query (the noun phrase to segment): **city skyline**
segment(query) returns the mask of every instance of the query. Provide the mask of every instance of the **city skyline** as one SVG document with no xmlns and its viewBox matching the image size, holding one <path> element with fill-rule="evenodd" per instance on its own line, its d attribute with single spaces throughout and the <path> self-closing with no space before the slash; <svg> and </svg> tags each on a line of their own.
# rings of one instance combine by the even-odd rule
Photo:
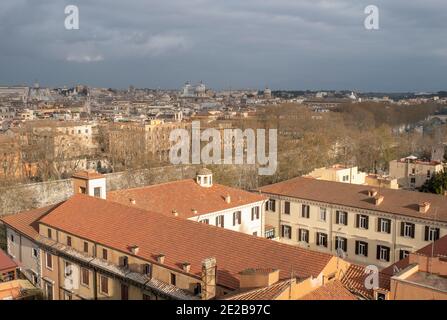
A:
<svg viewBox="0 0 447 320">
<path fill-rule="evenodd" d="M 364 21 L 367 16 L 364 11 L 371 1 L 304 1 L 297 3 L 293 1 L 225 2 L 199 0 L 187 3 L 176 1 L 165 3 L 135 0 L 125 4 L 114 1 L 96 1 L 92 3 L 85 1 L 41 2 L 24 1 L 6 1 L 0 14 L 1 67 L 0 84 L 29 83 L 37 79 L 43 86 L 73 85 L 80 83 L 97 87 L 127 88 L 128 86 L 179 89 L 188 78 L 193 82 L 203 80 L 215 89 L 240 88 L 260 88 L 306 90 L 342 90 L 394 92 L 442 91 L 443 85 L 447 45 L 442 39 L 446 17 L 446 4 L 441 1 L 433 0 L 420 4 L 397 1 L 390 3 L 378 0 L 374 4 L 380 9 L 380 30 L 365 30 Z M 79 9 L 80 30 L 65 30 L 64 25 L 65 15 L 64 8 L 68 5 L 76 5 Z"/>
</svg>

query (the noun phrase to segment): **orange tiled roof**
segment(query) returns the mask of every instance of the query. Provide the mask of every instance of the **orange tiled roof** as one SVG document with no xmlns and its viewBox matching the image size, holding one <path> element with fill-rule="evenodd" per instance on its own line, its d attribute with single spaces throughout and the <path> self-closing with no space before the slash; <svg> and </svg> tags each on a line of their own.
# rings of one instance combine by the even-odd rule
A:
<svg viewBox="0 0 447 320">
<path fill-rule="evenodd" d="M 353 295 L 339 280 L 335 280 L 320 287 L 308 294 L 301 298 L 301 300 L 358 300 L 355 295 Z"/>
<path fill-rule="evenodd" d="M 59 204 L 48 206 L 41 208 L 35 209 L 23 212 L 19 214 L 14 214 L 6 216 L 0 218 L 0 220 L 9 225 L 21 233 L 32 239 L 36 239 L 39 235 L 38 230 L 38 224 L 39 223 L 35 222 L 48 213 Z"/>
<path fill-rule="evenodd" d="M 280 195 L 307 200 L 311 200 L 352 207 L 363 209 L 372 210 L 430 220 L 434 219 L 447 222 L 447 201 L 444 196 L 432 194 L 410 191 L 390 189 L 380 189 L 380 195 L 384 196 L 383 202 L 379 205 L 375 205 L 368 195 L 369 186 L 350 184 L 298 177 L 293 179 L 275 184 L 262 187 L 260 189 L 263 193 Z M 426 213 L 419 213 L 419 204 L 428 201 L 431 205 Z"/>
<path fill-rule="evenodd" d="M 72 177 L 77 178 L 89 180 L 87 179 L 95 179 L 104 178 L 105 176 L 95 171 L 91 170 L 83 170 L 85 171 L 80 171 L 75 173 Z"/>
<path fill-rule="evenodd" d="M 280 281 L 270 286 L 259 288 L 254 289 L 240 293 L 237 293 L 224 299 L 227 300 L 273 300 L 290 287 L 290 279 L 288 280 Z"/>
<path fill-rule="evenodd" d="M 169 216 L 173 216 L 173 210 L 177 212 L 179 217 L 187 218 L 237 207 L 264 200 L 265 196 L 218 184 L 214 184 L 210 187 L 202 187 L 196 183 L 194 179 L 187 179 L 139 188 L 114 191 L 107 194 L 107 199 L 116 202 L 126 205 L 131 205 L 141 209 L 164 214 Z M 230 194 L 231 202 L 227 203 L 224 198 Z M 135 204 L 131 204 L 131 200 L 135 200 Z M 197 211 L 197 213 L 193 212 L 193 209 Z"/>
<path fill-rule="evenodd" d="M 0 248 L 0 271 L 4 270 L 8 270 L 13 269 L 17 267 L 17 265 L 12 258 L 8 255 L 2 250 Z"/>
<path fill-rule="evenodd" d="M 156 256 L 161 253 L 165 254 L 165 265 L 182 273 L 182 262 L 189 262 L 191 266 L 190 273 L 199 277 L 201 273 L 201 263 L 203 259 L 213 257 L 217 258 L 218 274 L 218 284 L 235 289 L 239 287 L 239 273 L 248 268 L 269 268 L 281 270 L 280 279 L 288 279 L 292 270 L 300 278 L 305 278 L 311 276 L 318 276 L 327 264 L 333 257 L 327 254 L 309 250 L 245 234 L 191 221 L 149 212 L 109 201 L 80 194 L 79 193 L 55 208 L 40 220 L 43 223 L 85 239 L 111 247 L 131 255 L 129 245 L 139 245 L 138 257 L 156 263 Z M 12 220 L 8 224 L 16 225 Z"/>
<path fill-rule="evenodd" d="M 367 289 L 365 283 L 366 277 L 370 274 L 365 272 L 367 267 L 361 265 L 351 264 L 347 270 L 341 281 L 343 285 L 347 288 L 352 292 L 361 296 L 367 299 L 374 299 L 374 289 Z M 388 290 L 390 286 L 390 276 L 382 272 L 379 272 L 379 289 Z"/>
</svg>

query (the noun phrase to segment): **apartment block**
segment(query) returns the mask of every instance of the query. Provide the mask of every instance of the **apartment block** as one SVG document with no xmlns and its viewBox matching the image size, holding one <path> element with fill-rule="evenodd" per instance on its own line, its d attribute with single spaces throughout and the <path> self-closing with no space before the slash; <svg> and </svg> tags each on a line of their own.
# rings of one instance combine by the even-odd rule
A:
<svg viewBox="0 0 447 320">
<path fill-rule="evenodd" d="M 269 237 L 281 242 L 340 256 L 350 261 L 363 265 L 374 265 L 383 268 L 406 257 L 411 253 L 421 248 L 447 234 L 447 203 L 444 196 L 409 191 L 388 189 L 376 189 L 366 186 L 333 182 L 301 177 L 260 188 L 260 192 L 271 199 L 265 205 L 265 220 L 274 234 Z"/>
<path fill-rule="evenodd" d="M 389 162 L 389 173 L 390 177 L 396 178 L 398 183 L 401 188 L 409 189 L 413 189 L 418 188 L 425 184 L 434 174 L 443 170 L 443 165 L 441 162 L 433 161 L 426 161 L 420 160 L 414 156 L 411 156 L 397 160 L 393 160 Z"/>
<path fill-rule="evenodd" d="M 269 288 L 287 280 L 307 283 L 307 290 L 305 285 L 299 287 L 302 295 L 342 278 L 350 263 L 331 255 L 309 250 L 185 219 L 147 211 L 84 194 L 76 194 L 72 198 L 50 208 L 20 213 L 2 218 L 9 235 L 13 232 L 39 248 L 39 269 L 40 285 L 46 298 L 51 300 L 90 299 L 118 299 L 125 300 L 178 299 L 189 300 L 222 298 L 250 288 Z M 17 258 L 25 269 L 30 261 L 20 260 L 20 254 Z M 16 241 L 19 251 L 23 250 L 21 243 Z M 8 248 L 11 248 L 12 239 L 8 238 Z"/>
<path fill-rule="evenodd" d="M 181 180 L 139 188 L 113 191 L 107 194 L 107 199 L 116 202 L 126 205 L 171 216 L 195 221 L 257 236 L 264 237 L 264 204 L 267 198 L 261 195 L 215 183 L 210 169 L 203 168 L 198 171 L 195 179 L 189 179 Z"/>
</svg>

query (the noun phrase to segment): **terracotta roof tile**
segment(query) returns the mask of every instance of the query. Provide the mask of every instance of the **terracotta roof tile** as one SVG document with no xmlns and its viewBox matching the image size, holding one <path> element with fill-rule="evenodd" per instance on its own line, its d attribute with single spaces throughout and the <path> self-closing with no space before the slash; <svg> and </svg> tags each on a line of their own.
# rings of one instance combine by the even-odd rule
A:
<svg viewBox="0 0 447 320">
<path fill-rule="evenodd" d="M 38 224 L 36 221 L 60 204 L 55 205 L 47 206 L 42 208 L 34 209 L 17 214 L 10 215 L 1 217 L 0 220 L 7 224 L 11 226 L 18 231 L 32 239 L 36 239 L 39 235 L 38 230 Z"/>
<path fill-rule="evenodd" d="M 188 179 L 139 188 L 115 191 L 107 193 L 107 199 L 113 201 L 126 205 L 130 205 L 139 208 L 172 216 L 175 209 L 179 217 L 188 218 L 199 215 L 220 211 L 245 205 L 260 201 L 265 200 L 265 196 L 226 186 L 215 184 L 211 187 L 202 187 L 196 183 L 193 179 Z M 224 198 L 230 194 L 231 203 L 227 203 Z M 134 204 L 130 201 L 134 199 Z M 193 209 L 197 211 L 197 213 L 193 212 Z"/>
<path fill-rule="evenodd" d="M 105 200 L 78 194 L 63 203 L 41 219 L 41 222 L 80 237 L 115 248 L 130 255 L 128 245 L 138 245 L 140 249 L 137 256 L 156 263 L 156 256 L 161 252 L 166 255 L 164 264 L 171 268 L 181 270 L 183 262 L 188 261 L 191 265 L 191 273 L 197 276 L 201 275 L 201 263 L 204 258 L 215 257 L 218 261 L 218 284 L 231 288 L 239 288 L 239 273 L 248 268 L 271 268 L 281 270 L 279 278 L 284 279 L 289 278 L 291 270 L 300 278 L 318 275 L 332 258 L 331 255 L 301 248 L 233 231 L 154 213 Z"/>
<path fill-rule="evenodd" d="M 301 298 L 300 300 L 358 300 L 356 296 L 349 291 L 339 280 L 334 280 L 329 283 L 319 287 L 315 290 Z"/>
<path fill-rule="evenodd" d="M 11 257 L 2 250 L 0 248 L 0 271 L 5 270 L 16 268 L 18 266 Z"/>
<path fill-rule="evenodd" d="M 379 205 L 375 205 L 368 195 L 368 191 L 371 187 L 363 185 L 357 185 L 299 177 L 290 180 L 271 185 L 265 186 L 259 189 L 264 193 L 282 195 L 307 200 L 317 201 L 363 209 L 372 210 L 430 220 L 434 219 L 447 222 L 447 200 L 445 196 L 411 191 L 388 189 L 380 189 L 380 195 L 384 196 L 383 202 Z M 431 205 L 426 213 L 419 213 L 419 204 L 428 201 Z"/>
<path fill-rule="evenodd" d="M 239 292 L 235 294 L 225 298 L 225 300 L 273 300 L 277 297 L 283 292 L 289 288 L 290 284 L 290 279 L 288 280 L 281 281 L 267 287 L 258 288 L 239 293 Z"/>
</svg>

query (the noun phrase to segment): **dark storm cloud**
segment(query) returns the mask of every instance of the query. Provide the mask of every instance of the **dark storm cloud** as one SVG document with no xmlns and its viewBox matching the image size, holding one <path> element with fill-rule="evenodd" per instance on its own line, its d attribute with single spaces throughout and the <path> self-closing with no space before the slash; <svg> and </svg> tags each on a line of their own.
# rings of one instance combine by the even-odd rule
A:
<svg viewBox="0 0 447 320">
<path fill-rule="evenodd" d="M 58 85 L 80 83 L 109 87 L 126 87 L 130 84 L 147 87 L 178 87 L 186 80 L 203 80 L 215 88 L 237 87 L 259 88 L 268 85 L 274 88 L 315 89 L 323 88 L 369 90 L 446 90 L 447 44 L 447 2 L 443 0 L 413 1 L 401 0 L 379 0 L 375 1 L 349 0 L 178 0 L 153 1 L 133 0 L 128 1 L 106 0 L 3 0 L 0 9 L 0 82 L 6 84 L 32 82 L 35 78 L 45 85 Z M 363 26 L 364 8 L 372 3 L 380 8 L 380 31 L 367 31 Z M 67 31 L 64 27 L 64 7 L 69 4 L 78 5 L 80 12 L 80 30 Z"/>
</svg>

